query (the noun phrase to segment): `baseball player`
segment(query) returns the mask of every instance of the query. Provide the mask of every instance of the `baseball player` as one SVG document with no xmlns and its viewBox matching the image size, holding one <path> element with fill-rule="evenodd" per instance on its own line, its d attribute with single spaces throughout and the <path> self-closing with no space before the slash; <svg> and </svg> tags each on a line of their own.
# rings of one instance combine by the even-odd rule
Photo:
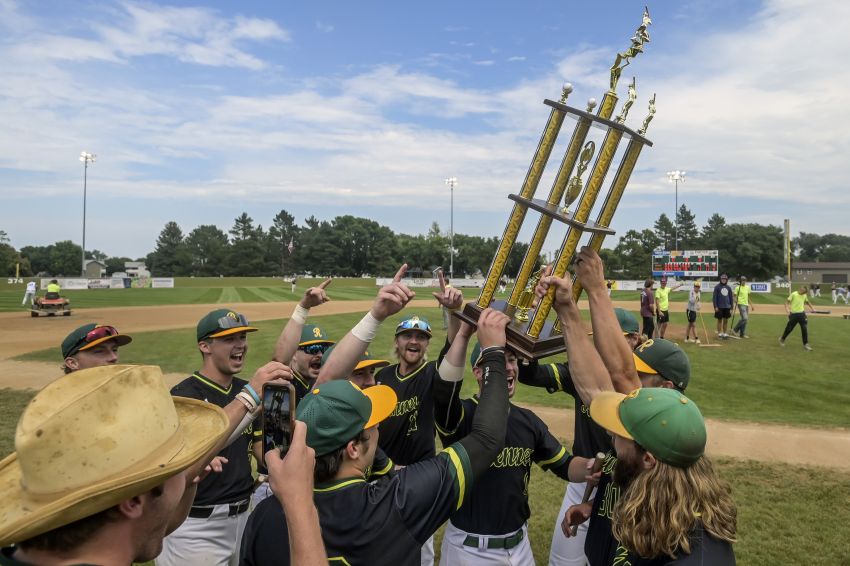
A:
<svg viewBox="0 0 850 566">
<path fill-rule="evenodd" d="M 36 284 L 34 280 L 30 280 L 26 285 L 25 294 L 22 301 L 22 306 L 25 306 L 28 301 L 32 307 L 37 291 Z"/>
<path fill-rule="evenodd" d="M 696 322 L 698 314 L 701 309 L 701 281 L 697 280 L 693 282 L 693 287 L 689 293 L 688 302 L 686 308 L 687 325 L 685 342 L 688 343 L 692 342 L 696 344 L 700 344 L 696 328 Z M 693 332 L 693 339 L 689 338 Z"/>
<path fill-rule="evenodd" d="M 740 276 L 738 284 L 734 291 L 733 311 L 736 305 L 740 314 L 740 319 L 733 328 L 733 333 L 737 334 L 741 338 L 750 338 L 746 333 L 746 329 L 748 321 L 748 316 L 750 311 L 755 311 L 754 305 L 750 305 L 750 298 L 751 288 L 747 283 L 747 278 L 744 276 Z"/>
<path fill-rule="evenodd" d="M 79 327 L 66 336 L 61 345 L 61 349 L 63 360 L 63 371 L 67 374 L 78 370 L 112 364 L 117 364 L 119 357 L 118 352 L 119 347 L 129 344 L 132 340 L 130 336 L 121 334 L 112 326 L 90 323 Z"/>
<path fill-rule="evenodd" d="M 784 331 L 779 340 L 780 345 L 784 347 L 787 336 L 792 332 L 796 325 L 800 325 L 803 346 L 806 351 L 813 350 L 808 341 L 807 320 L 805 309 L 806 304 L 813 313 L 815 310 L 807 295 L 808 289 L 804 284 L 798 290 L 791 293 L 784 304 L 786 313 L 788 316 L 788 322 Z"/>
<path fill-rule="evenodd" d="M 555 291 L 555 309 L 561 321 L 573 380 L 577 391 L 586 406 L 591 406 L 594 399 L 603 391 L 632 391 L 639 387 L 674 389 L 683 392 L 690 379 L 690 364 L 686 355 L 675 343 L 662 339 L 648 340 L 632 352 L 626 342 L 617 338 L 621 332 L 609 298 L 605 295 L 602 263 L 597 253 L 586 247 L 577 255 L 576 268 L 577 277 L 587 293 L 594 332 L 595 345 L 589 341 L 583 330 L 581 315 L 572 295 L 572 283 L 569 278 L 544 277 L 538 285 L 537 292 L 543 294 L 553 287 Z M 611 480 L 623 467 L 613 451 L 606 456 L 593 504 L 574 505 L 567 512 L 562 523 L 564 534 L 568 537 L 572 526 L 590 518 L 585 544 L 585 553 L 590 566 L 608 566 L 615 563 L 620 545 L 612 533 L 612 516 L 621 489 Z"/>
<path fill-rule="evenodd" d="M 717 335 L 721 338 L 728 338 L 727 330 L 728 321 L 731 316 L 733 301 L 733 293 L 731 288 L 728 284 L 728 275 L 722 272 L 719 283 L 714 288 L 712 301 L 717 322 Z"/>
<path fill-rule="evenodd" d="M 606 453 L 613 449 L 610 436 L 590 418 L 589 409 L 582 401 L 574 385 L 568 363 L 554 363 L 540 365 L 535 361 L 519 366 L 519 383 L 545 388 L 550 394 L 561 390 L 574 398 L 574 441 L 572 449 L 574 455 L 585 458 L 593 458 L 599 453 Z M 560 520 L 571 506 L 581 503 L 586 485 L 582 479 L 567 485 L 560 510 L 558 514 L 559 520 L 554 526 L 550 551 L 549 564 L 561 566 L 585 566 L 584 544 L 587 530 L 587 523 L 579 524 L 576 535 L 567 538 L 561 529 Z M 630 312 L 620 308 L 614 309 L 621 332 L 631 350 L 636 348 L 642 340 L 637 320 Z"/>
<path fill-rule="evenodd" d="M 660 338 L 664 338 L 667 326 L 669 322 L 669 293 L 681 287 L 681 283 L 671 288 L 667 286 L 668 279 L 667 276 L 662 276 L 659 288 L 655 290 L 654 297 L 655 298 L 658 326 L 658 333 Z"/>
<path fill-rule="evenodd" d="M 379 385 L 362 391 L 346 380 L 325 381 L 337 369 L 350 366 L 374 335 L 380 322 L 413 295 L 397 281 L 385 293 L 404 299 L 398 302 L 384 302 L 369 313 L 337 346 L 337 351 L 325 366 L 315 388 L 298 406 L 298 419 L 306 422 L 308 445 L 314 448 L 317 456 L 315 501 L 319 512 L 323 538 L 330 562 L 353 565 L 390 564 L 404 566 L 420 565 L 422 545 L 469 495 L 469 490 L 486 471 L 502 448 L 506 432 L 505 422 L 508 412 L 507 382 L 505 375 L 505 330 L 509 317 L 491 309 L 485 309 L 478 321 L 478 335 L 482 347 L 483 387 L 470 434 L 437 454 L 403 468 L 392 478 L 369 485 L 363 477 L 363 471 L 368 468 L 380 437 L 376 424 L 397 410 L 397 399 L 391 387 Z"/>
<path fill-rule="evenodd" d="M 200 483 L 187 519 L 177 530 L 165 539 L 162 553 L 156 559 L 157 565 L 235 565 L 254 481 L 249 458 L 253 420 L 261 409 L 260 393 L 265 382 L 277 379 L 291 380 L 292 373 L 287 366 L 273 361 L 259 368 L 249 382 L 236 377 L 243 367 L 248 349 L 247 333 L 256 331 L 243 315 L 228 309 L 216 309 L 199 320 L 196 331 L 197 343 L 203 360 L 201 369 L 171 389 L 173 395 L 201 400 L 224 408 L 229 420 L 227 440 L 215 447 L 221 449 L 218 456 L 225 465 L 221 473 L 209 476 Z"/>
<path fill-rule="evenodd" d="M 549 431 L 545 423 L 530 410 L 510 404 L 504 447 L 486 473 L 482 476 L 458 510 L 453 513 L 445 531 L 441 551 L 440 565 L 466 564 L 523 565 L 534 563 L 528 532 L 529 507 L 528 490 L 532 461 L 565 480 L 584 481 L 587 459 L 573 457 Z M 478 394 L 470 399 L 460 400 L 460 382 L 448 376 L 454 387 L 435 386 L 435 419 L 443 445 L 451 444 L 469 434 L 478 405 Z M 471 328 L 463 324 L 443 362 L 453 365 L 462 365 Z M 505 359 L 509 399 L 514 395 L 518 370 L 517 357 L 510 349 L 505 349 Z M 480 344 L 476 344 L 469 359 L 480 390 L 483 378 Z"/>
<path fill-rule="evenodd" d="M 382 368 L 376 375 L 377 383 L 389 386 L 396 394 L 399 403 L 392 414 L 380 424 L 380 446 L 396 465 L 406 466 L 431 457 L 436 453 L 432 388 L 438 377 L 438 367 L 458 330 L 459 322 L 455 316 L 448 316 L 447 340 L 436 361 L 428 362 L 425 357 L 432 333 L 430 324 L 417 316 L 413 316 L 399 323 L 395 332 L 395 347 L 398 363 Z M 461 290 L 446 285 L 442 270 L 439 275 L 441 290 L 433 294 L 441 306 L 448 311 L 458 310 L 464 304 Z M 429 540 L 423 547 L 422 566 L 433 564 L 433 541 Z"/>
<path fill-rule="evenodd" d="M 675 564 L 709 564 L 713 566 L 734 566 L 736 562 L 732 545 L 736 540 L 736 509 L 727 484 L 719 479 L 704 452 L 707 437 L 704 420 L 697 406 L 680 392 L 670 389 L 638 388 L 627 395 L 611 391 L 601 392 L 591 403 L 591 417 L 613 434 L 617 460 L 614 481 L 621 491 L 619 499 L 613 507 L 613 535 L 620 541 L 613 564 L 656 566 Z"/>
</svg>

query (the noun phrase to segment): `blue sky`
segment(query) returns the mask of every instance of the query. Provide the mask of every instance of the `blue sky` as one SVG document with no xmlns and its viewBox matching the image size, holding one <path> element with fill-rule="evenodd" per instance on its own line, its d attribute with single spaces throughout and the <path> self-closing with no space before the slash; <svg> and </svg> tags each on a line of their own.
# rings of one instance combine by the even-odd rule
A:
<svg viewBox="0 0 850 566">
<path fill-rule="evenodd" d="M 443 179 L 455 175 L 455 231 L 489 236 L 501 234 L 510 205 L 506 195 L 519 190 L 549 112 L 542 99 L 557 99 L 564 80 L 575 85 L 569 103 L 582 108 L 589 97 L 602 98 L 616 51 L 624 50 L 641 19 L 643 3 L 632 2 L 314 2 L 303 6 L 278 2 L 77 2 L 0 0 L 0 117 L 4 126 L 0 135 L 0 225 L 16 247 L 81 239 L 83 166 L 77 159 L 83 149 L 99 156 L 88 172 L 86 248 L 135 257 L 151 251 L 165 222 L 175 219 L 186 232 L 203 223 L 228 229 L 243 210 L 266 228 L 280 208 L 293 213 L 300 223 L 311 214 L 323 220 L 342 214 L 368 216 L 398 232 L 422 233 L 435 221 L 449 228 L 449 195 Z M 636 129 L 646 114 L 647 99 L 657 92 L 657 113 L 647 135 L 656 145 L 644 152 L 612 226 L 619 232 L 648 226 L 661 212 L 674 213 L 674 191 L 665 174 L 673 168 L 688 171 L 678 195 L 702 224 L 713 211 L 735 222 L 781 223 L 791 217 L 793 231 L 847 233 L 848 104 L 850 35 L 842 28 L 850 18 L 850 2 L 700 0 L 649 2 L 651 42 L 624 72 L 618 90 L 622 101 L 629 78 L 636 75 L 638 97 L 626 124 Z M 564 130 L 538 190 L 545 199 L 570 132 Z M 562 234 L 554 231 L 545 247 L 555 247 Z"/>
</svg>

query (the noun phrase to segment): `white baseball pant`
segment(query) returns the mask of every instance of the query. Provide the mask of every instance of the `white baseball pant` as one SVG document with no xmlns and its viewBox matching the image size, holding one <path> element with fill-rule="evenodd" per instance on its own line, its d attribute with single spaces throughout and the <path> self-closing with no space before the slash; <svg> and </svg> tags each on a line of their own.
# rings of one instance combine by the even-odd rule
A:
<svg viewBox="0 0 850 566">
<path fill-rule="evenodd" d="M 188 517 L 180 527 L 164 539 L 162 552 L 155 560 L 156 566 L 238 566 L 241 539 L 249 514 L 248 510 L 236 515 L 230 515 L 230 504 L 215 505 L 212 514 L 207 518 L 198 518 Z"/>
<path fill-rule="evenodd" d="M 491 549 L 486 547 L 490 538 L 505 538 L 513 535 L 514 533 L 496 536 L 477 535 L 460 530 L 449 521 L 446 527 L 441 548 L 441 555 L 440 566 L 534 566 L 535 562 L 528 536 L 527 523 L 521 529 L 523 536 L 518 545 L 509 549 Z M 471 547 L 463 544 L 469 535 L 479 537 L 479 547 Z"/>
</svg>

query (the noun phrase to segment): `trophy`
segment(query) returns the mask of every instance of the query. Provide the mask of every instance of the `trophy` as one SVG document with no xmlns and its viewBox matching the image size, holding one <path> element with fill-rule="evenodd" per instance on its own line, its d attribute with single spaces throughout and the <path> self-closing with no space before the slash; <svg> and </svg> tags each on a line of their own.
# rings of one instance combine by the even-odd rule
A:
<svg viewBox="0 0 850 566">
<path fill-rule="evenodd" d="M 616 88 L 622 71 L 649 41 L 648 27 L 652 22 L 645 8 L 642 22 L 632 39 L 630 47 L 617 55 L 610 71 L 610 88 L 604 95 L 595 114 L 596 100 L 591 97 L 584 110 L 568 106 L 566 102 L 573 89 L 569 83 L 565 84 L 559 101 L 543 100 L 552 109 L 520 191 L 508 197 L 514 204 L 478 300 L 467 304 L 456 316 L 474 326 L 483 308 L 492 307 L 511 316 L 512 320 L 507 329 L 508 345 L 524 359 L 539 359 L 565 350 L 559 325 L 548 318 L 552 306 L 554 289 L 537 302 L 533 292 L 545 266 L 539 265 L 541 251 L 553 221 L 567 225 L 567 232 L 559 249 L 553 270 L 555 276 L 563 277 L 573 259 L 583 233 L 590 234 L 589 246 L 598 251 L 606 235 L 615 234 L 609 226 L 643 147 L 653 145 L 644 135 L 655 112 L 655 94 L 649 102 L 649 114 L 636 132 L 625 125 L 628 114 L 637 97 L 636 84 L 634 78 L 628 88 L 628 97 L 617 117 L 612 119 L 617 102 Z M 509 255 L 529 210 L 541 214 L 508 299 L 494 300 L 495 291 L 507 265 Z M 567 116 L 577 120 L 547 200 L 534 198 L 543 173 Z M 629 140 L 595 222 L 588 220 L 619 146 L 624 139 Z M 606 132 L 598 150 L 595 142 L 586 140 L 591 126 Z M 587 182 L 581 180 L 595 156 Z M 582 288 L 576 283 L 572 288 L 577 299 Z"/>
</svg>

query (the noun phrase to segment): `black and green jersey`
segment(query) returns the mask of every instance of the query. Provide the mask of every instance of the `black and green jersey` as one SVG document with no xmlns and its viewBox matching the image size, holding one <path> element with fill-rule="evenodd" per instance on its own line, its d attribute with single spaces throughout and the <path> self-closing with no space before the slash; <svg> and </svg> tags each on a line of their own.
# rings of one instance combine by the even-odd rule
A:
<svg viewBox="0 0 850 566">
<path fill-rule="evenodd" d="M 293 378 L 291 382 L 295 391 L 296 397 L 296 404 L 302 400 L 311 389 L 311 380 L 302 376 L 299 372 L 293 370 Z"/>
<path fill-rule="evenodd" d="M 546 388 L 550 393 L 561 391 L 568 393 L 574 398 L 575 408 L 574 440 L 572 450 L 574 455 L 593 459 L 598 452 L 605 453 L 613 449 L 610 436 L 606 431 L 591 419 L 588 408 L 581 400 L 573 383 L 568 364 L 561 363 L 541 364 L 533 362 L 527 365 L 520 364 L 518 379 L 523 384 Z"/>
<path fill-rule="evenodd" d="M 252 436 L 252 424 L 237 439 L 221 451 L 218 455 L 227 458 L 228 462 L 220 473 L 209 474 L 198 486 L 194 504 L 200 506 L 239 502 L 250 497 L 253 481 L 249 452 Z M 171 395 L 201 400 L 222 407 L 228 405 L 248 382 L 234 376 L 229 387 L 225 388 L 204 376 L 199 371 L 171 388 Z"/>
<path fill-rule="evenodd" d="M 520 529 L 530 516 L 528 500 L 528 487 L 532 461 L 563 478 L 568 480 L 568 469 L 572 456 L 549 431 L 545 423 L 530 410 L 510 404 L 504 446 L 490 467 L 476 483 L 469 496 L 459 510 L 452 514 L 451 520 L 456 527 L 467 532 L 485 535 L 500 535 L 512 533 Z M 447 431 L 438 425 L 437 429 L 444 443 L 450 443 L 466 436 L 471 431 L 478 398 L 461 400 L 456 399 L 451 410 L 460 417 L 452 432 Z M 442 413 L 449 408 L 438 395 L 436 403 L 437 420 L 441 423 L 449 422 Z"/>
<path fill-rule="evenodd" d="M 315 486 L 314 499 L 319 513 L 322 535 L 330 565 L 364 565 L 389 564 L 400 566 L 421 564 L 420 550 L 422 545 L 465 501 L 472 481 L 472 473 L 467 452 L 461 444 L 454 444 L 435 456 L 404 468 L 392 477 L 369 483 L 362 478 L 351 478 Z"/>
<path fill-rule="evenodd" d="M 590 566 L 608 566 L 612 564 L 617 552 L 619 545 L 612 532 L 612 520 L 614 508 L 619 498 L 621 489 L 613 480 L 613 472 L 617 462 L 617 458 L 612 450 L 606 454 L 606 458 L 603 465 L 602 472 L 593 504 L 584 550 Z"/>
<path fill-rule="evenodd" d="M 617 549 L 616 554 L 610 565 L 615 566 L 727 566 L 735 566 L 736 560 L 732 545 L 725 541 L 718 540 L 704 530 L 702 523 L 698 523 L 689 535 L 689 540 L 691 552 L 687 554 L 679 550 L 674 557 L 665 556 L 652 558 L 643 558 L 620 545 Z"/>
<path fill-rule="evenodd" d="M 396 408 L 390 416 L 379 425 L 379 444 L 390 458 L 397 464 L 406 466 L 431 457 L 436 453 L 434 418 L 433 389 L 435 381 L 439 380 L 437 365 L 449 347 L 448 341 L 436 361 L 427 362 L 407 375 L 400 375 L 398 363 L 380 369 L 375 377 L 377 383 L 389 386 L 395 391 L 398 401 Z"/>
</svg>

